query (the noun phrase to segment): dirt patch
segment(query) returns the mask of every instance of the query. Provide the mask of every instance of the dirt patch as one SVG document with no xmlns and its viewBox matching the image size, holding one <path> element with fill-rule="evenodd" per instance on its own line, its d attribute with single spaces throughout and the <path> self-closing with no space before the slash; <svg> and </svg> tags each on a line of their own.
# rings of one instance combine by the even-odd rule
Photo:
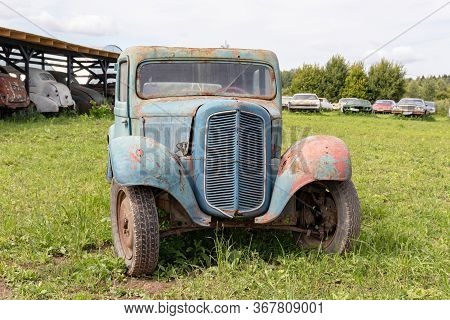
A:
<svg viewBox="0 0 450 320">
<path fill-rule="evenodd" d="M 160 293 L 171 287 L 174 283 L 172 282 L 162 282 L 145 279 L 129 279 L 125 285 L 126 288 L 131 289 L 137 289 L 145 291 L 149 294 L 155 294 Z"/>
<path fill-rule="evenodd" d="M 9 289 L 4 281 L 5 280 L 0 279 L 0 300 L 10 299 L 8 298 L 10 298 L 12 294 L 10 289 Z"/>
</svg>

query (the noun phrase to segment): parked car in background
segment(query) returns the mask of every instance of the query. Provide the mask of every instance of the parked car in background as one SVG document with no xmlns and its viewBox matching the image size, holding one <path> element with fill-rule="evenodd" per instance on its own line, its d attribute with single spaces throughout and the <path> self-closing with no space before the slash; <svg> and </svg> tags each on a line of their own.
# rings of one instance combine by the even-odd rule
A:
<svg viewBox="0 0 450 320">
<path fill-rule="evenodd" d="M 330 111 L 334 110 L 333 109 L 333 105 L 325 98 L 319 98 L 320 102 L 320 106 L 321 110 Z"/>
<path fill-rule="evenodd" d="M 75 108 L 75 103 L 72 98 L 69 88 L 65 84 L 59 83 L 56 80 L 48 71 L 34 68 L 30 68 L 29 74 L 30 76 L 30 100 L 35 105 L 38 112 L 45 113 L 56 113 L 65 108 Z"/>
<path fill-rule="evenodd" d="M 320 110 L 320 101 L 317 95 L 316 94 L 308 93 L 299 93 L 294 95 L 292 99 L 288 104 L 288 110 L 299 110 L 312 111 L 319 112 Z"/>
<path fill-rule="evenodd" d="M 288 104 L 291 100 L 292 102 L 292 97 L 290 96 L 282 96 L 282 106 L 283 108 L 287 108 L 288 106 Z"/>
<path fill-rule="evenodd" d="M 335 111 L 339 111 L 341 108 L 339 102 L 335 103 L 332 103 L 332 110 Z"/>
<path fill-rule="evenodd" d="M 425 101 L 426 111 L 427 109 L 427 114 L 435 114 L 436 112 L 436 110 L 435 103 L 430 101 Z"/>
<path fill-rule="evenodd" d="M 393 109 L 392 113 L 394 114 L 413 115 L 421 116 L 426 115 L 427 111 L 426 106 L 424 100 L 416 98 L 402 98 Z"/>
<path fill-rule="evenodd" d="M 75 75 L 71 75 L 70 80 L 70 91 L 77 107 L 77 111 L 80 113 L 87 113 L 92 107 L 91 101 L 94 101 L 97 105 L 101 105 L 105 100 L 104 96 L 100 93 L 95 90 L 82 85 L 76 79 Z M 52 71 L 48 71 L 53 75 L 57 82 L 64 84 L 68 83 L 67 82 L 67 74 L 64 72 Z"/>
<path fill-rule="evenodd" d="M 374 113 L 392 113 L 392 110 L 396 104 L 395 101 L 391 100 L 376 100 L 372 107 Z"/>
<path fill-rule="evenodd" d="M 25 84 L 17 77 L 12 76 L 5 68 L 0 66 L 0 118 L 3 112 L 4 113 L 11 110 L 23 109 L 28 107 L 30 101 L 25 88 Z"/>
<path fill-rule="evenodd" d="M 339 105 L 342 112 L 370 112 L 372 111 L 372 107 L 371 103 L 367 100 L 355 98 L 343 98 L 339 100 Z"/>
<path fill-rule="evenodd" d="M 107 98 L 111 103 L 112 104 L 114 103 L 115 95 L 115 90 L 116 74 L 112 73 L 108 73 L 107 76 Z M 98 78 L 91 75 L 84 86 L 88 88 L 92 89 L 102 94 L 103 96 L 104 92 L 104 88 L 103 81 Z"/>
</svg>

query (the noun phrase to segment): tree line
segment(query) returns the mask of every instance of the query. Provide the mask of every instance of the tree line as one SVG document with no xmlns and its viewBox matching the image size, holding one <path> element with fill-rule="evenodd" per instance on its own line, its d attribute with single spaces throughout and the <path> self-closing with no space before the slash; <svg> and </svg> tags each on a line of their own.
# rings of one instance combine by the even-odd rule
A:
<svg viewBox="0 0 450 320">
<path fill-rule="evenodd" d="M 362 62 L 348 63 L 342 55 L 333 55 L 323 67 L 317 64 L 303 64 L 301 67 L 281 72 L 282 80 L 283 94 L 290 95 L 300 92 L 310 92 L 326 98 L 332 102 L 336 102 L 342 97 L 352 97 L 366 99 L 372 102 L 379 99 L 389 99 L 397 101 L 406 96 L 421 98 L 432 101 L 450 98 L 450 76 L 446 75 L 442 76 L 420 77 L 416 79 L 405 79 L 406 70 L 402 64 L 383 59 L 376 63 L 371 65 L 367 72 Z"/>
<path fill-rule="evenodd" d="M 440 76 L 432 76 L 426 77 L 422 76 L 415 79 L 406 79 L 406 91 L 405 95 L 409 97 L 419 97 L 427 101 L 438 101 L 443 100 L 450 99 L 450 75 L 442 75 Z"/>
</svg>

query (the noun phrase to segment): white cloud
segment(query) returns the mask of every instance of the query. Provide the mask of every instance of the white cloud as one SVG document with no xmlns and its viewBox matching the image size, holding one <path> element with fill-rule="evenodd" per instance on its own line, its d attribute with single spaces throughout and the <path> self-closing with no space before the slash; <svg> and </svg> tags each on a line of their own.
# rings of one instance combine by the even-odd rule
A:
<svg viewBox="0 0 450 320">
<path fill-rule="evenodd" d="M 31 19 L 44 29 L 48 29 L 48 31 L 52 32 L 74 33 L 91 36 L 100 36 L 111 35 L 116 32 L 117 28 L 112 17 L 108 16 L 94 15 L 79 15 L 68 17 L 64 17 L 62 16 L 58 18 L 45 11 L 41 11 L 41 13 L 37 16 Z"/>
<path fill-rule="evenodd" d="M 12 19 L 16 18 L 16 14 L 13 12 L 9 10 L 2 8 L 0 10 L 0 19 Z"/>
<path fill-rule="evenodd" d="M 228 0 L 224 2 L 201 0 L 170 1 L 164 0 L 130 0 L 125 3 L 117 0 L 78 0 L 74 1 L 48 0 L 2 0 L 62 40 L 80 44 L 102 46 L 108 44 L 116 44 L 123 48 L 136 45 L 157 45 L 199 47 L 217 47 L 226 41 L 233 47 L 271 49 L 278 55 L 281 67 L 285 70 L 306 63 L 325 63 L 334 53 L 339 53 L 351 61 L 362 60 L 373 49 L 380 47 L 442 5 L 442 0 L 369 0 L 362 2 L 358 0 L 330 0 L 310 1 L 286 0 L 276 1 L 254 0 Z M 383 50 L 366 61 L 367 65 L 379 60 L 381 56 L 404 63 L 408 73 L 417 75 L 445 73 L 448 68 L 448 56 L 450 52 L 450 34 L 447 29 L 450 22 L 450 4 L 391 43 Z M 18 14 L 15 20 L 0 17 L 0 25 L 34 33 L 43 33 Z"/>
<path fill-rule="evenodd" d="M 367 51 L 366 54 L 367 55 L 371 54 L 371 56 L 367 61 L 368 65 L 378 62 L 381 58 L 385 58 L 400 63 L 404 65 L 408 68 L 411 64 L 422 61 L 424 58 L 417 50 L 410 46 L 397 46 L 392 48 L 385 48 L 378 51 L 372 54 L 373 50 Z"/>
<path fill-rule="evenodd" d="M 404 63 L 404 64 L 416 62 L 421 60 L 422 58 L 412 47 L 408 46 L 397 46 L 399 47 L 394 47 L 391 51 L 391 58 L 394 60 Z"/>
</svg>

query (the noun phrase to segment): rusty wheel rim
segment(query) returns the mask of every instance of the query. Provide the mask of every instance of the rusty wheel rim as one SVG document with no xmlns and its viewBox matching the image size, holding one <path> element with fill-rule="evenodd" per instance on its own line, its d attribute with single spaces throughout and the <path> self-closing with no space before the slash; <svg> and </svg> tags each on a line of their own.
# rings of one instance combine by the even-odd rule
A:
<svg viewBox="0 0 450 320">
<path fill-rule="evenodd" d="M 129 200 L 124 191 L 120 191 L 118 195 L 117 208 L 117 223 L 120 241 L 121 245 L 125 258 L 129 260 L 133 257 L 134 239 L 134 220 Z"/>
<path fill-rule="evenodd" d="M 314 242 L 320 243 L 326 248 L 333 240 L 337 231 L 338 219 L 338 208 L 334 196 L 326 186 L 319 183 L 312 185 L 309 189 L 309 195 L 301 200 L 304 205 L 304 210 L 307 210 L 309 215 L 309 223 L 305 221 L 301 222 L 302 227 L 306 227 L 306 229 L 310 230 L 309 239 Z"/>
</svg>

